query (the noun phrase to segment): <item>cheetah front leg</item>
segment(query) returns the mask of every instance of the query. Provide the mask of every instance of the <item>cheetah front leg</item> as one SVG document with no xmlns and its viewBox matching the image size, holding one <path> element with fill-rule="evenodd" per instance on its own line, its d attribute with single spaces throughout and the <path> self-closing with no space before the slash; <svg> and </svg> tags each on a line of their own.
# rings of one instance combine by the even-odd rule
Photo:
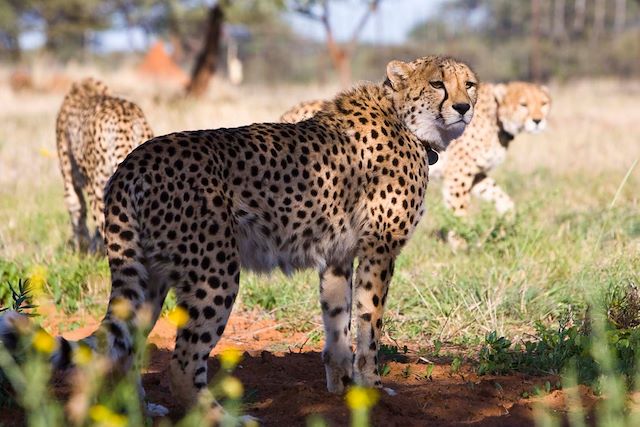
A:
<svg viewBox="0 0 640 427">
<path fill-rule="evenodd" d="M 320 296 L 325 334 L 325 344 L 323 352 L 323 361 L 325 366 L 327 386 L 328 391 L 334 393 L 342 393 L 346 385 L 351 383 L 353 376 L 353 355 L 351 345 L 350 321 L 351 317 L 352 279 L 353 274 L 352 261 L 341 266 L 330 266 L 320 272 Z"/>
<path fill-rule="evenodd" d="M 514 204 L 508 194 L 498 186 L 496 182 L 492 178 L 482 174 L 482 177 L 476 180 L 472 189 L 472 194 L 480 199 L 494 204 L 496 211 L 501 215 L 513 210 Z"/>
<path fill-rule="evenodd" d="M 442 192 L 445 205 L 448 209 L 452 210 L 455 216 L 462 217 L 467 215 L 471 197 L 471 190 L 474 184 L 475 174 L 461 172 L 458 174 L 452 174 L 447 170 L 443 181 Z"/>
<path fill-rule="evenodd" d="M 361 258 L 357 270 L 356 278 L 355 297 L 357 312 L 357 347 L 354 362 L 354 380 L 357 384 L 370 387 L 382 388 L 382 384 L 378 370 L 378 358 L 379 340 L 382 328 L 384 307 L 394 266 L 394 257 L 386 252 L 386 256 L 378 252 L 374 255 Z"/>
</svg>

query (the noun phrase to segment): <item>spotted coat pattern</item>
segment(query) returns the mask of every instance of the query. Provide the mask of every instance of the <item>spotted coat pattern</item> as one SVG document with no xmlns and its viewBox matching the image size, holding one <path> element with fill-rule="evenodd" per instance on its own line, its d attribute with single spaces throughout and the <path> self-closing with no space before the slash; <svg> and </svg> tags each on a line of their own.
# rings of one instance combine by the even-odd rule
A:
<svg viewBox="0 0 640 427">
<path fill-rule="evenodd" d="M 64 186 L 64 197 L 72 223 L 73 239 L 76 249 L 97 251 L 102 249 L 104 221 L 103 208 L 104 187 L 116 168 L 135 147 L 153 136 L 142 111 L 136 104 L 110 94 L 109 90 L 105 84 L 93 78 L 86 78 L 73 84 L 69 92 L 65 97 L 57 117 L 56 126 L 56 135 L 57 149 Z M 91 237 L 87 224 L 87 204 L 83 193 L 86 193 L 96 230 Z"/>
</svg>

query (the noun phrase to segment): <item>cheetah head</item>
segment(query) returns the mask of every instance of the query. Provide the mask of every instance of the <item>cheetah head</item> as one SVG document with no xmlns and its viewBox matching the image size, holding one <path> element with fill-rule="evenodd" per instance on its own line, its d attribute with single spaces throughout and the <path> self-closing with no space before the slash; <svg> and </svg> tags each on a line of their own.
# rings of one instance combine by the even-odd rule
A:
<svg viewBox="0 0 640 427">
<path fill-rule="evenodd" d="M 473 117 L 478 80 L 474 72 L 465 64 L 449 58 L 434 56 L 427 56 L 407 63 L 400 61 L 391 61 L 387 66 L 387 79 L 386 86 L 390 88 L 393 101 L 396 110 L 409 129 L 419 138 L 430 143 L 438 151 L 446 149 L 450 141 L 460 136 Z"/>
<path fill-rule="evenodd" d="M 498 118 L 504 130 L 510 134 L 515 135 L 523 131 L 534 133 L 542 132 L 546 127 L 546 118 L 550 108 L 550 97 L 548 89 L 544 86 L 523 82 L 511 82 L 506 84 L 498 84 L 494 85 L 494 95 L 498 104 Z"/>
<path fill-rule="evenodd" d="M 107 85 L 101 81 L 92 77 L 88 77 L 74 83 L 73 83 L 72 87 L 71 92 L 87 96 L 94 96 L 105 95 L 109 94 L 109 89 Z"/>
</svg>

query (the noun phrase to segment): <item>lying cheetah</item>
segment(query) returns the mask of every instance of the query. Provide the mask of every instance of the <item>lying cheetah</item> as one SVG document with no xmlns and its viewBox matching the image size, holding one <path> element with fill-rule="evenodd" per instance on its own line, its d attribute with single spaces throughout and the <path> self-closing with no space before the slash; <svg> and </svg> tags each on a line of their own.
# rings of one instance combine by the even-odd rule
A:
<svg viewBox="0 0 640 427">
<path fill-rule="evenodd" d="M 112 95 L 105 84 L 93 78 L 87 78 L 73 84 L 69 92 L 65 97 L 57 117 L 56 128 L 57 149 L 64 183 L 64 197 L 71 219 L 74 243 L 77 250 L 86 251 L 102 251 L 104 222 L 103 205 L 103 194 L 106 183 L 121 162 L 137 145 L 153 137 L 152 133 L 140 108 L 135 104 Z M 97 230 L 91 238 L 86 222 L 87 210 L 83 190 L 87 193 L 91 212 Z"/>
<path fill-rule="evenodd" d="M 296 123 L 307 119 L 311 117 L 324 108 L 328 103 L 322 100 L 313 100 L 309 101 L 305 101 L 298 104 L 293 107 L 285 112 L 280 118 L 280 122 L 289 123 Z"/>
<path fill-rule="evenodd" d="M 440 167 L 443 172 L 443 196 L 446 206 L 458 216 L 467 215 L 471 195 L 493 203 L 498 213 L 503 214 L 513 209 L 515 204 L 487 173 L 504 161 L 508 147 L 516 135 L 524 131 L 538 133 L 546 128 L 546 118 L 550 108 L 550 95 L 546 87 L 524 82 L 512 82 L 505 84 L 481 84 L 478 90 L 478 101 L 474 118 L 470 125 L 461 137 L 453 141 L 441 158 Z"/>
<path fill-rule="evenodd" d="M 140 319 L 140 313 L 149 312 L 152 325 L 158 317 L 168 289 L 175 288 L 179 304 L 190 315 L 187 324 L 178 331 L 175 350 L 170 363 L 172 394 L 183 405 L 193 405 L 199 391 L 207 386 L 207 357 L 223 333 L 238 291 L 240 267 L 265 272 L 278 267 L 285 272 L 314 267 L 320 274 L 320 298 L 326 338 L 323 356 L 328 391 L 340 394 L 351 381 L 367 386 L 382 387 L 376 364 L 383 314 L 396 257 L 411 235 L 424 212 L 424 199 L 428 178 L 428 146 L 444 149 L 451 140 L 460 136 L 472 118 L 476 96 L 477 78 L 468 66 L 448 58 L 429 56 L 407 63 L 394 60 L 387 65 L 387 80 L 382 84 L 368 83 L 340 94 L 312 119 L 294 124 L 255 124 L 239 128 L 182 132 L 154 138 L 134 150 L 118 168 L 107 186 L 105 204 L 107 249 L 112 278 L 112 293 L 101 329 L 107 337 L 109 356 L 121 366 L 129 366 L 132 350 L 132 328 Z M 75 344 L 58 337 L 60 344 L 53 361 L 60 367 L 69 364 Z M 355 299 L 358 332 L 355 356 L 351 348 L 352 291 Z M 130 318 L 117 317 L 114 309 L 125 301 L 133 308 Z M 83 341 L 95 348 L 96 334 Z M 354 258 L 358 257 L 358 265 L 352 290 Z M 15 314 L 4 317 L 5 332 Z"/>
</svg>

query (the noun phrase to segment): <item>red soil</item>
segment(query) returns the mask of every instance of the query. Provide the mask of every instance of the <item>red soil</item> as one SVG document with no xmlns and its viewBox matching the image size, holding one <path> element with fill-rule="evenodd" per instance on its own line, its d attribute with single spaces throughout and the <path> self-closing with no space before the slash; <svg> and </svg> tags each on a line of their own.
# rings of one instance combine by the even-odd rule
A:
<svg viewBox="0 0 640 427">
<path fill-rule="evenodd" d="M 396 396 L 382 395 L 372 414 L 373 425 L 389 427 L 394 426 L 535 426 L 534 416 L 542 404 L 561 416 L 566 412 L 563 392 L 556 390 L 543 397 L 522 398 L 524 392 L 531 393 L 535 386 L 542 388 L 546 381 L 556 384 L 556 377 L 533 377 L 521 374 L 506 376 L 477 376 L 469 366 L 463 366 L 456 374 L 452 374 L 449 364 L 437 360 L 430 379 L 424 378 L 426 365 L 409 351 L 405 361 L 389 361 L 390 371 L 382 381 L 397 392 Z M 257 319 L 247 314 L 233 316 L 214 354 L 227 347 L 231 346 L 245 350 L 244 358 L 234 373 L 244 384 L 248 403 L 246 411 L 261 420 L 267 426 L 303 426 L 307 417 L 312 414 L 319 414 L 332 426 L 349 426 L 349 413 L 342 396 L 332 395 L 326 391 L 319 344 L 308 346 L 306 334 L 282 332 L 272 320 Z M 180 410 L 174 404 L 169 391 L 167 370 L 175 335 L 175 328 L 165 320 L 161 319 L 150 335 L 151 351 L 150 366 L 142 378 L 149 400 L 170 408 L 173 417 L 179 416 Z M 84 327 L 62 335 L 70 339 L 83 338 L 95 329 L 98 321 L 90 319 Z M 581 388 L 580 392 L 586 405 L 587 413 L 591 413 L 596 399 L 587 388 Z M 15 412 L 4 412 L 0 412 L 0 424 L 13 425 L 21 417 Z M 57 394 L 66 395 L 67 387 L 60 381 L 53 381 Z M 217 360 L 212 357 L 210 361 L 210 373 L 218 370 Z M 54 332 L 56 321 L 46 321 L 44 326 Z"/>
</svg>

